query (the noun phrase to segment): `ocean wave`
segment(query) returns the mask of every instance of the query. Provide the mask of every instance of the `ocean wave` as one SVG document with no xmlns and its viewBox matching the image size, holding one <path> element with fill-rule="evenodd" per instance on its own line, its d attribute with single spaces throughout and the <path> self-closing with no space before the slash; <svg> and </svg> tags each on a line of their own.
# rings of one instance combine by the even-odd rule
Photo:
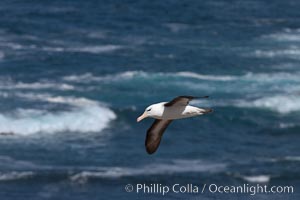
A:
<svg viewBox="0 0 300 200">
<path fill-rule="evenodd" d="M 266 175 L 258 175 L 254 176 L 240 176 L 242 179 L 248 182 L 253 183 L 268 183 L 270 181 L 271 177 L 272 176 Z"/>
<path fill-rule="evenodd" d="M 62 43 L 61 45 L 55 45 L 55 41 L 53 46 L 47 46 L 27 45 L 21 44 L 13 42 L 6 41 L 6 42 L 2 41 L 1 43 L 0 41 L 0 46 L 4 47 L 9 48 L 16 51 L 24 50 L 54 52 L 79 52 L 95 54 L 113 52 L 117 50 L 124 49 L 124 46 L 120 45 L 109 44 L 103 45 L 95 45 L 87 46 L 83 44 L 81 45 L 76 46 L 71 44 Z"/>
<path fill-rule="evenodd" d="M 265 57 L 269 58 L 280 57 L 285 57 L 298 60 L 300 59 L 299 57 L 300 53 L 300 49 L 296 48 L 292 46 L 292 47 L 286 49 L 272 50 L 256 50 L 254 54 L 257 57 Z"/>
<path fill-rule="evenodd" d="M 298 126 L 299 126 L 299 125 L 292 123 L 279 123 L 279 128 L 284 129 L 294 128 Z"/>
<path fill-rule="evenodd" d="M 13 89 L 23 89 L 36 90 L 47 89 L 66 90 L 74 90 L 75 88 L 75 87 L 69 84 L 64 83 L 58 84 L 60 83 L 44 82 L 35 82 L 31 83 L 17 82 L 0 82 L 0 89 L 12 90 Z"/>
<path fill-rule="evenodd" d="M 183 77 L 194 78 L 204 80 L 221 81 L 230 81 L 235 80 L 239 77 L 235 76 L 225 75 L 205 75 L 192 72 L 179 72 L 174 74 L 175 76 L 177 75 Z M 171 74 L 169 75 L 174 75 L 172 74 Z"/>
<path fill-rule="evenodd" d="M 35 174 L 34 173 L 30 171 L 26 172 L 21 172 L 13 171 L 11 172 L 0 172 L 0 182 L 5 181 L 10 181 L 22 179 L 26 179 L 31 177 Z"/>
<path fill-rule="evenodd" d="M 0 156 L 0 166 L 3 171 L 3 169 L 10 170 L 20 170 L 25 168 L 27 169 L 31 169 L 38 168 L 36 167 L 38 166 L 33 163 L 28 161 L 18 160 L 15 159 L 11 157 L 7 156 Z"/>
<path fill-rule="evenodd" d="M 266 49 L 259 49 L 254 52 L 255 57 L 270 58 L 277 58 L 277 57 L 294 59 L 299 60 L 300 51 L 299 47 L 300 37 L 300 29 L 291 29 L 287 28 L 280 32 L 274 33 L 267 35 L 262 36 L 260 40 L 265 41 L 277 42 L 275 43 L 280 45 L 275 48 L 275 50 L 273 46 Z"/>
<path fill-rule="evenodd" d="M 284 157 L 285 160 L 290 161 L 300 161 L 300 156 L 288 156 Z"/>
<path fill-rule="evenodd" d="M 117 81 L 130 79 L 135 78 L 143 78 L 148 79 L 161 77 L 165 82 L 165 78 L 184 78 L 208 81 L 219 81 L 223 82 L 238 81 L 250 81 L 261 82 L 274 81 L 289 80 L 296 81 L 300 82 L 299 78 L 299 74 L 295 73 L 294 74 L 288 73 L 255 73 L 249 72 L 242 75 L 223 75 L 201 74 L 197 73 L 188 71 L 184 71 L 171 73 L 156 72 L 134 71 L 127 71 L 119 73 L 105 75 L 103 76 L 98 76 L 91 73 L 81 74 L 83 75 L 78 75 L 74 74 L 62 77 L 63 80 L 71 82 L 83 82 L 106 81 Z"/>
<path fill-rule="evenodd" d="M 98 53 L 102 53 L 111 52 L 124 48 L 123 46 L 117 45 L 100 45 L 102 46 L 98 45 L 100 46 L 93 46 L 77 47 L 67 49 L 67 51 L 81 52 L 92 53 L 96 54 Z"/>
<path fill-rule="evenodd" d="M 94 75 L 91 73 L 86 73 L 81 75 L 77 75 L 73 74 L 73 75 L 64 76 L 62 79 L 66 81 L 75 82 L 86 82 L 105 81 L 112 81 L 119 80 L 130 79 L 134 77 L 135 76 L 147 76 L 147 73 L 142 71 L 126 71 L 124 72 L 123 72 L 115 74 L 111 74 L 103 76 L 98 76 Z"/>
<path fill-rule="evenodd" d="M 89 99 L 83 97 L 63 96 L 54 96 L 48 93 L 38 93 L 40 94 L 32 93 L 17 93 L 13 94 L 17 97 L 18 97 L 34 101 L 42 101 L 52 103 L 62 104 L 66 104 L 74 106 L 82 107 L 89 106 L 96 106 L 100 104 L 99 102 Z"/>
<path fill-rule="evenodd" d="M 283 31 L 275 33 L 268 35 L 263 36 L 263 39 L 270 39 L 278 41 L 287 42 L 300 42 L 300 29 L 291 29 L 287 28 L 283 30 Z"/>
<path fill-rule="evenodd" d="M 227 166 L 221 163 L 209 163 L 199 160 L 175 160 L 170 163 L 162 163 L 152 164 L 138 168 L 113 167 L 102 168 L 96 171 L 83 171 L 79 173 L 72 175 L 70 178 L 71 181 L 83 183 L 90 179 L 105 178 L 116 178 L 132 176 L 139 176 L 160 175 L 164 175 L 169 174 L 169 175 L 181 173 L 194 172 L 209 172 L 213 173 L 221 171 Z"/>
<path fill-rule="evenodd" d="M 300 81 L 299 77 L 300 73 L 288 73 L 284 72 L 274 73 L 251 73 L 251 72 L 240 75 L 217 75 L 201 74 L 187 71 L 183 72 L 176 72 L 172 73 L 136 71 L 126 71 L 124 72 L 100 76 L 90 73 L 79 75 L 75 75 L 75 74 L 62 77 L 63 80 L 67 82 L 76 82 L 81 83 L 86 82 L 115 82 L 149 80 L 150 81 L 155 80 L 155 84 L 161 84 L 165 85 L 167 80 L 169 85 L 173 85 L 190 89 L 214 92 L 228 92 L 241 94 L 242 93 L 246 94 L 243 99 L 228 99 L 225 101 L 209 101 L 210 105 L 219 106 L 223 107 L 228 106 L 265 109 L 284 114 L 300 111 L 300 96 L 296 94 L 300 89 L 299 85 Z M 287 88 L 292 94 L 279 94 L 277 93 Z M 227 87 L 220 87 L 219 83 L 223 82 L 228 83 Z M 278 94 L 273 96 L 268 93 L 272 92 Z M 209 84 L 204 83 L 209 81 Z"/>
<path fill-rule="evenodd" d="M 300 96 L 290 95 L 285 94 L 287 95 L 279 95 L 261 98 L 254 100 L 250 101 L 244 101 L 244 100 L 237 103 L 236 105 L 240 107 L 255 108 L 260 108 L 267 109 L 284 114 L 287 114 L 293 112 L 300 111 Z"/>
<path fill-rule="evenodd" d="M 268 159 L 269 161 L 274 162 L 289 161 L 293 162 L 294 161 L 298 162 L 299 160 L 300 162 L 300 156 L 283 156 L 285 157 L 274 158 Z"/>
<path fill-rule="evenodd" d="M 131 79 L 137 77 L 148 78 L 167 77 L 190 78 L 203 80 L 222 81 L 229 81 L 238 78 L 234 76 L 210 75 L 199 74 L 197 73 L 185 71 L 181 72 L 169 73 L 156 72 L 132 71 L 126 71 L 119 73 L 115 74 L 111 74 L 103 76 L 97 76 L 90 73 L 88 73 L 81 75 L 71 75 L 63 77 L 63 80 L 69 81 L 80 82 L 84 81 L 85 82 L 101 81 L 105 80 L 116 81 L 127 79 Z"/>
<path fill-rule="evenodd" d="M 87 82 L 98 81 L 103 80 L 103 77 L 99 77 L 95 76 L 91 73 L 84 73 L 86 74 L 76 75 L 72 75 L 64 76 L 62 79 L 66 81 L 81 82 Z"/>
<path fill-rule="evenodd" d="M 110 45 L 104 45 L 88 46 L 70 47 L 50 47 L 46 46 L 41 48 L 41 50 L 51 52 L 80 52 L 96 54 L 101 53 L 106 53 L 115 51 L 124 48 L 123 46 L 119 45 L 114 45 L 108 44 Z"/>
<path fill-rule="evenodd" d="M 47 95 L 27 95 L 27 98 L 32 98 L 36 100 L 41 100 L 53 103 L 61 103 L 75 106 L 68 111 L 50 112 L 46 110 L 26 109 L 18 109 L 12 113 L 6 114 L 0 114 L 0 133 L 9 133 L 21 135 L 26 135 L 38 133 L 50 133 L 67 131 L 76 132 L 98 132 L 108 127 L 110 121 L 115 119 L 116 117 L 115 113 L 108 108 L 101 105 L 97 102 L 85 98 L 65 97 L 54 97 Z"/>
</svg>

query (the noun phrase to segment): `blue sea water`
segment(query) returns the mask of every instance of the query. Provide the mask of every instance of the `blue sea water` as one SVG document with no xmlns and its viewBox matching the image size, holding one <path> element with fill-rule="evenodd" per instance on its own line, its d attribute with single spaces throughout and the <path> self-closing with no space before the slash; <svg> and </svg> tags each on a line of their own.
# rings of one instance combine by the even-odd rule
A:
<svg viewBox="0 0 300 200">
<path fill-rule="evenodd" d="M 42 200 L 46 199 L 65 200 L 110 199 L 300 199 L 300 124 L 300 2 L 296 0 L 279 1 L 253 0 L 215 0 L 211 1 L 179 0 L 153 1 L 65 0 L 23 1 L 1 0 L 0 8 L 0 133 L 0 200 Z M 195 100 L 192 105 L 214 109 L 213 113 L 201 117 L 179 120 L 171 124 L 164 136 L 158 151 L 152 155 L 147 154 L 144 147 L 146 131 L 154 120 L 148 119 L 136 124 L 136 119 L 149 104 L 168 100 L 180 95 L 211 96 L 206 100 Z M 260 184 L 270 186 L 294 186 L 294 194 L 223 194 L 206 191 L 202 194 L 179 193 L 159 194 L 127 193 L 124 188 L 127 184 L 145 184 L 179 185 L 192 184 L 200 186 L 211 184 L 235 186 L 246 184 L 253 185 Z"/>
</svg>

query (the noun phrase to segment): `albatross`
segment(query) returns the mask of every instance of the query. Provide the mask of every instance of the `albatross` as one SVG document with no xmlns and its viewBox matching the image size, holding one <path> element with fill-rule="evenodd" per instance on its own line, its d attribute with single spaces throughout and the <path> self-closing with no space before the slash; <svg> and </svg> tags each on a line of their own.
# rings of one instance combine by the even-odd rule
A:
<svg viewBox="0 0 300 200">
<path fill-rule="evenodd" d="M 187 96 L 179 96 L 168 102 L 164 102 L 153 104 L 147 107 L 142 115 L 137 118 L 137 122 L 139 122 L 145 118 L 150 117 L 155 119 L 155 120 L 151 127 L 148 129 L 146 138 L 145 143 L 147 153 L 152 154 L 156 151 L 159 146 L 162 136 L 164 132 L 168 126 L 173 120 L 197 116 L 209 113 L 213 111 L 212 109 L 205 109 L 192 106 L 189 105 L 189 102 L 194 99 L 203 98 L 208 98 L 208 96 L 201 97 Z"/>
</svg>

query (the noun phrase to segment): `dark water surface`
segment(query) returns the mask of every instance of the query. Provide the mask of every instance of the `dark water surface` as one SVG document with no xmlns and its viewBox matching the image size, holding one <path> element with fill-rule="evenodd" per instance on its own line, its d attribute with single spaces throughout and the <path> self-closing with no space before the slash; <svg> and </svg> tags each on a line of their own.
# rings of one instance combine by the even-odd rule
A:
<svg viewBox="0 0 300 200">
<path fill-rule="evenodd" d="M 0 135 L 0 200 L 26 199 L 35 200 L 46 199 L 71 200 L 94 199 L 206 199 L 299 199 L 300 179 L 300 124 L 300 2 L 296 0 L 218 1 L 175 0 L 171 1 L 79 1 L 72 0 L 54 1 L 14 1 L 2 0 L 0 7 L 0 133 L 14 133 L 14 135 Z M 197 100 L 192 103 L 197 106 L 214 108 L 215 112 L 205 116 L 177 121 L 170 125 L 156 154 L 150 156 L 146 154 L 144 147 L 145 132 L 153 121 L 149 119 L 137 124 L 136 119 L 148 105 L 162 101 L 168 101 L 179 95 L 211 96 L 209 100 Z M 204 184 L 232 185 L 255 184 L 282 186 L 290 185 L 294 187 L 294 194 L 212 194 L 207 191 L 203 194 L 169 193 L 164 196 L 160 194 L 127 193 L 123 188 L 128 184 L 158 183 L 171 186 L 176 183 L 183 185 L 192 184 L 200 186 Z"/>
</svg>

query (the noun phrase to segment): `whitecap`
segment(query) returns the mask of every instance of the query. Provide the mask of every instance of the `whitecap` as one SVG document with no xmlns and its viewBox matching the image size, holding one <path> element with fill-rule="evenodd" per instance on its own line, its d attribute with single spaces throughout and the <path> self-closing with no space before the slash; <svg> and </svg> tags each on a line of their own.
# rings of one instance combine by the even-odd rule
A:
<svg viewBox="0 0 300 200">
<path fill-rule="evenodd" d="M 284 129 L 289 128 L 293 128 L 297 126 L 296 124 L 292 123 L 279 123 L 279 128 Z"/>
<path fill-rule="evenodd" d="M 255 73 L 249 72 L 239 77 L 240 81 L 247 81 L 262 82 L 267 82 L 286 81 L 293 81 L 300 82 L 299 75 L 300 77 L 300 74 L 296 73 L 287 73 L 283 72 L 275 73 Z"/>
<path fill-rule="evenodd" d="M 280 32 L 275 33 L 268 35 L 263 36 L 262 38 L 265 39 L 270 39 L 283 42 L 300 42 L 300 29 L 291 29 L 287 28 Z"/>
<path fill-rule="evenodd" d="M 236 79 L 240 77 L 235 76 L 225 75 L 207 75 L 190 72 L 186 71 L 173 73 L 165 73 L 159 72 L 155 73 L 140 71 L 125 71 L 123 72 L 114 74 L 110 74 L 102 76 L 97 76 L 91 73 L 89 73 L 78 75 L 73 74 L 73 75 L 64 76 L 62 79 L 66 81 L 81 82 L 103 81 L 106 80 L 114 81 L 131 79 L 132 78 L 137 77 L 150 78 L 159 76 L 163 77 L 164 76 L 170 76 L 174 77 L 191 78 L 204 80 L 219 81 L 231 81 Z"/>
<path fill-rule="evenodd" d="M 231 81 L 236 79 L 239 78 L 235 76 L 223 75 L 208 75 L 200 74 L 192 72 L 178 72 L 173 75 L 177 76 L 176 75 L 183 77 L 194 78 L 204 80 L 221 81 Z M 172 75 L 174 74 L 169 74 Z"/>
<path fill-rule="evenodd" d="M 45 51 L 54 52 L 82 52 L 95 54 L 102 53 L 106 53 L 111 52 L 124 48 L 123 46 L 119 45 L 98 45 L 96 46 L 88 46 L 70 47 L 65 47 L 59 46 L 53 47 L 47 46 L 41 47 L 41 50 Z"/>
<path fill-rule="evenodd" d="M 23 97 L 35 100 L 46 101 L 50 103 L 61 103 L 73 106 L 70 110 L 64 111 L 50 112 L 46 110 L 26 109 L 18 109 L 11 113 L 5 114 L 0 114 L 0 132 L 5 133 L 11 133 L 21 135 L 26 135 L 38 133 L 51 133 L 68 131 L 73 132 L 99 132 L 108 127 L 110 121 L 115 119 L 116 115 L 113 111 L 97 102 L 85 98 L 65 97 L 60 96 L 54 97 L 47 95 L 22 94 Z"/>
<path fill-rule="evenodd" d="M 256 55 L 254 56 L 261 57 L 273 58 L 276 57 L 285 57 L 293 59 L 297 59 L 298 60 L 300 59 L 299 57 L 300 53 L 300 49 L 292 47 L 286 49 L 272 50 L 256 50 L 254 54 Z"/>
<path fill-rule="evenodd" d="M 94 53 L 92 54 L 103 53 L 112 52 L 123 48 L 123 46 L 117 45 L 100 45 L 96 46 L 90 46 L 74 47 L 65 49 L 68 51 L 79 52 Z"/>
<path fill-rule="evenodd" d="M 66 90 L 75 90 L 75 87 L 69 84 L 61 83 L 62 84 L 57 83 L 47 82 L 35 82 L 31 83 L 17 82 L 13 82 L 5 83 L 1 82 L 0 85 L 0 89 L 9 89 L 7 90 L 16 89 L 27 89 L 34 90 L 47 89 Z"/>
<path fill-rule="evenodd" d="M 15 96 L 28 99 L 29 100 L 38 101 L 42 101 L 52 103 L 57 103 L 66 104 L 74 106 L 82 107 L 87 106 L 95 106 L 99 105 L 99 102 L 89 99 L 82 97 L 64 96 L 53 96 L 47 93 L 38 93 L 40 94 L 32 93 L 15 93 Z"/>
<path fill-rule="evenodd" d="M 99 132 L 108 127 L 108 123 L 112 120 L 116 118 L 115 114 L 107 108 L 98 106 L 91 106 L 89 107 L 85 107 L 74 109 L 70 111 L 66 111 L 53 113 L 54 112 L 39 111 L 44 114 L 38 114 L 39 112 L 31 113 L 33 112 L 26 113 L 25 114 L 26 110 L 18 111 L 14 113 L 14 116 L 7 116 L 0 113 L 0 132 L 5 133 L 11 133 L 21 135 L 27 135 L 37 133 L 51 133 L 67 131 L 74 132 Z"/>
<path fill-rule="evenodd" d="M 156 72 L 134 71 L 126 71 L 114 74 L 109 74 L 101 76 L 96 75 L 91 73 L 67 75 L 61 78 L 65 81 L 74 82 L 81 82 L 114 81 L 119 81 L 131 79 L 136 78 L 144 78 L 149 79 L 159 77 L 163 78 L 166 77 L 172 77 L 203 80 L 210 81 L 222 81 L 226 82 L 237 81 L 252 81 L 256 83 L 262 82 L 283 81 L 283 80 L 300 82 L 299 75 L 298 73 L 282 73 L 284 72 L 276 73 L 255 73 L 249 72 L 242 75 L 224 75 L 202 74 L 188 71 L 174 72 L 175 73 L 169 72 L 165 73 L 161 72 Z"/>
<path fill-rule="evenodd" d="M 43 51 L 56 52 L 61 52 L 65 51 L 65 48 L 61 47 L 49 47 L 46 46 L 41 48 Z"/>
<path fill-rule="evenodd" d="M 290 161 L 300 161 L 300 156 L 288 156 L 284 157 L 285 160 Z"/>
<path fill-rule="evenodd" d="M 236 105 L 240 107 L 250 107 L 267 109 L 284 114 L 286 114 L 297 111 L 300 111 L 300 96 L 291 95 L 285 94 L 287 95 L 280 95 L 265 97 L 254 100 L 242 101 L 238 102 Z"/>
<path fill-rule="evenodd" d="M 241 176 L 242 179 L 248 182 L 255 183 L 266 183 L 270 181 L 271 177 L 272 176 L 266 175 L 258 175 L 254 176 Z"/>
<path fill-rule="evenodd" d="M 191 173 L 202 172 L 213 173 L 221 171 L 227 166 L 222 163 L 209 163 L 199 160 L 175 160 L 169 163 L 161 163 L 151 164 L 144 166 L 131 168 L 121 167 L 112 167 L 100 168 L 96 171 L 83 171 L 79 173 L 72 175 L 69 180 L 73 181 L 83 183 L 87 181 L 91 178 L 116 178 L 132 176 L 139 176 L 160 175 L 164 175 L 169 174 L 169 175 L 181 173 L 185 173 L 189 172 Z"/>
<path fill-rule="evenodd" d="M 62 79 L 66 81 L 81 82 L 85 82 L 98 81 L 104 79 L 101 77 L 97 77 L 95 76 L 91 73 L 84 73 L 86 74 L 76 75 L 73 74 L 73 75 L 64 76 Z"/>
<path fill-rule="evenodd" d="M 127 71 L 123 72 L 114 74 L 110 74 L 102 76 L 97 76 L 91 73 L 87 73 L 79 75 L 75 75 L 75 74 L 62 77 L 62 78 L 64 81 L 77 82 L 88 82 L 107 81 L 114 81 L 130 79 L 134 77 L 135 76 L 147 76 L 147 73 L 146 73 L 142 71 Z"/>
<path fill-rule="evenodd" d="M 0 172 L 0 181 L 9 181 L 23 179 L 29 178 L 33 176 L 34 174 L 34 173 L 30 171 L 26 172 L 21 172 L 14 171 L 10 172 Z"/>
</svg>

